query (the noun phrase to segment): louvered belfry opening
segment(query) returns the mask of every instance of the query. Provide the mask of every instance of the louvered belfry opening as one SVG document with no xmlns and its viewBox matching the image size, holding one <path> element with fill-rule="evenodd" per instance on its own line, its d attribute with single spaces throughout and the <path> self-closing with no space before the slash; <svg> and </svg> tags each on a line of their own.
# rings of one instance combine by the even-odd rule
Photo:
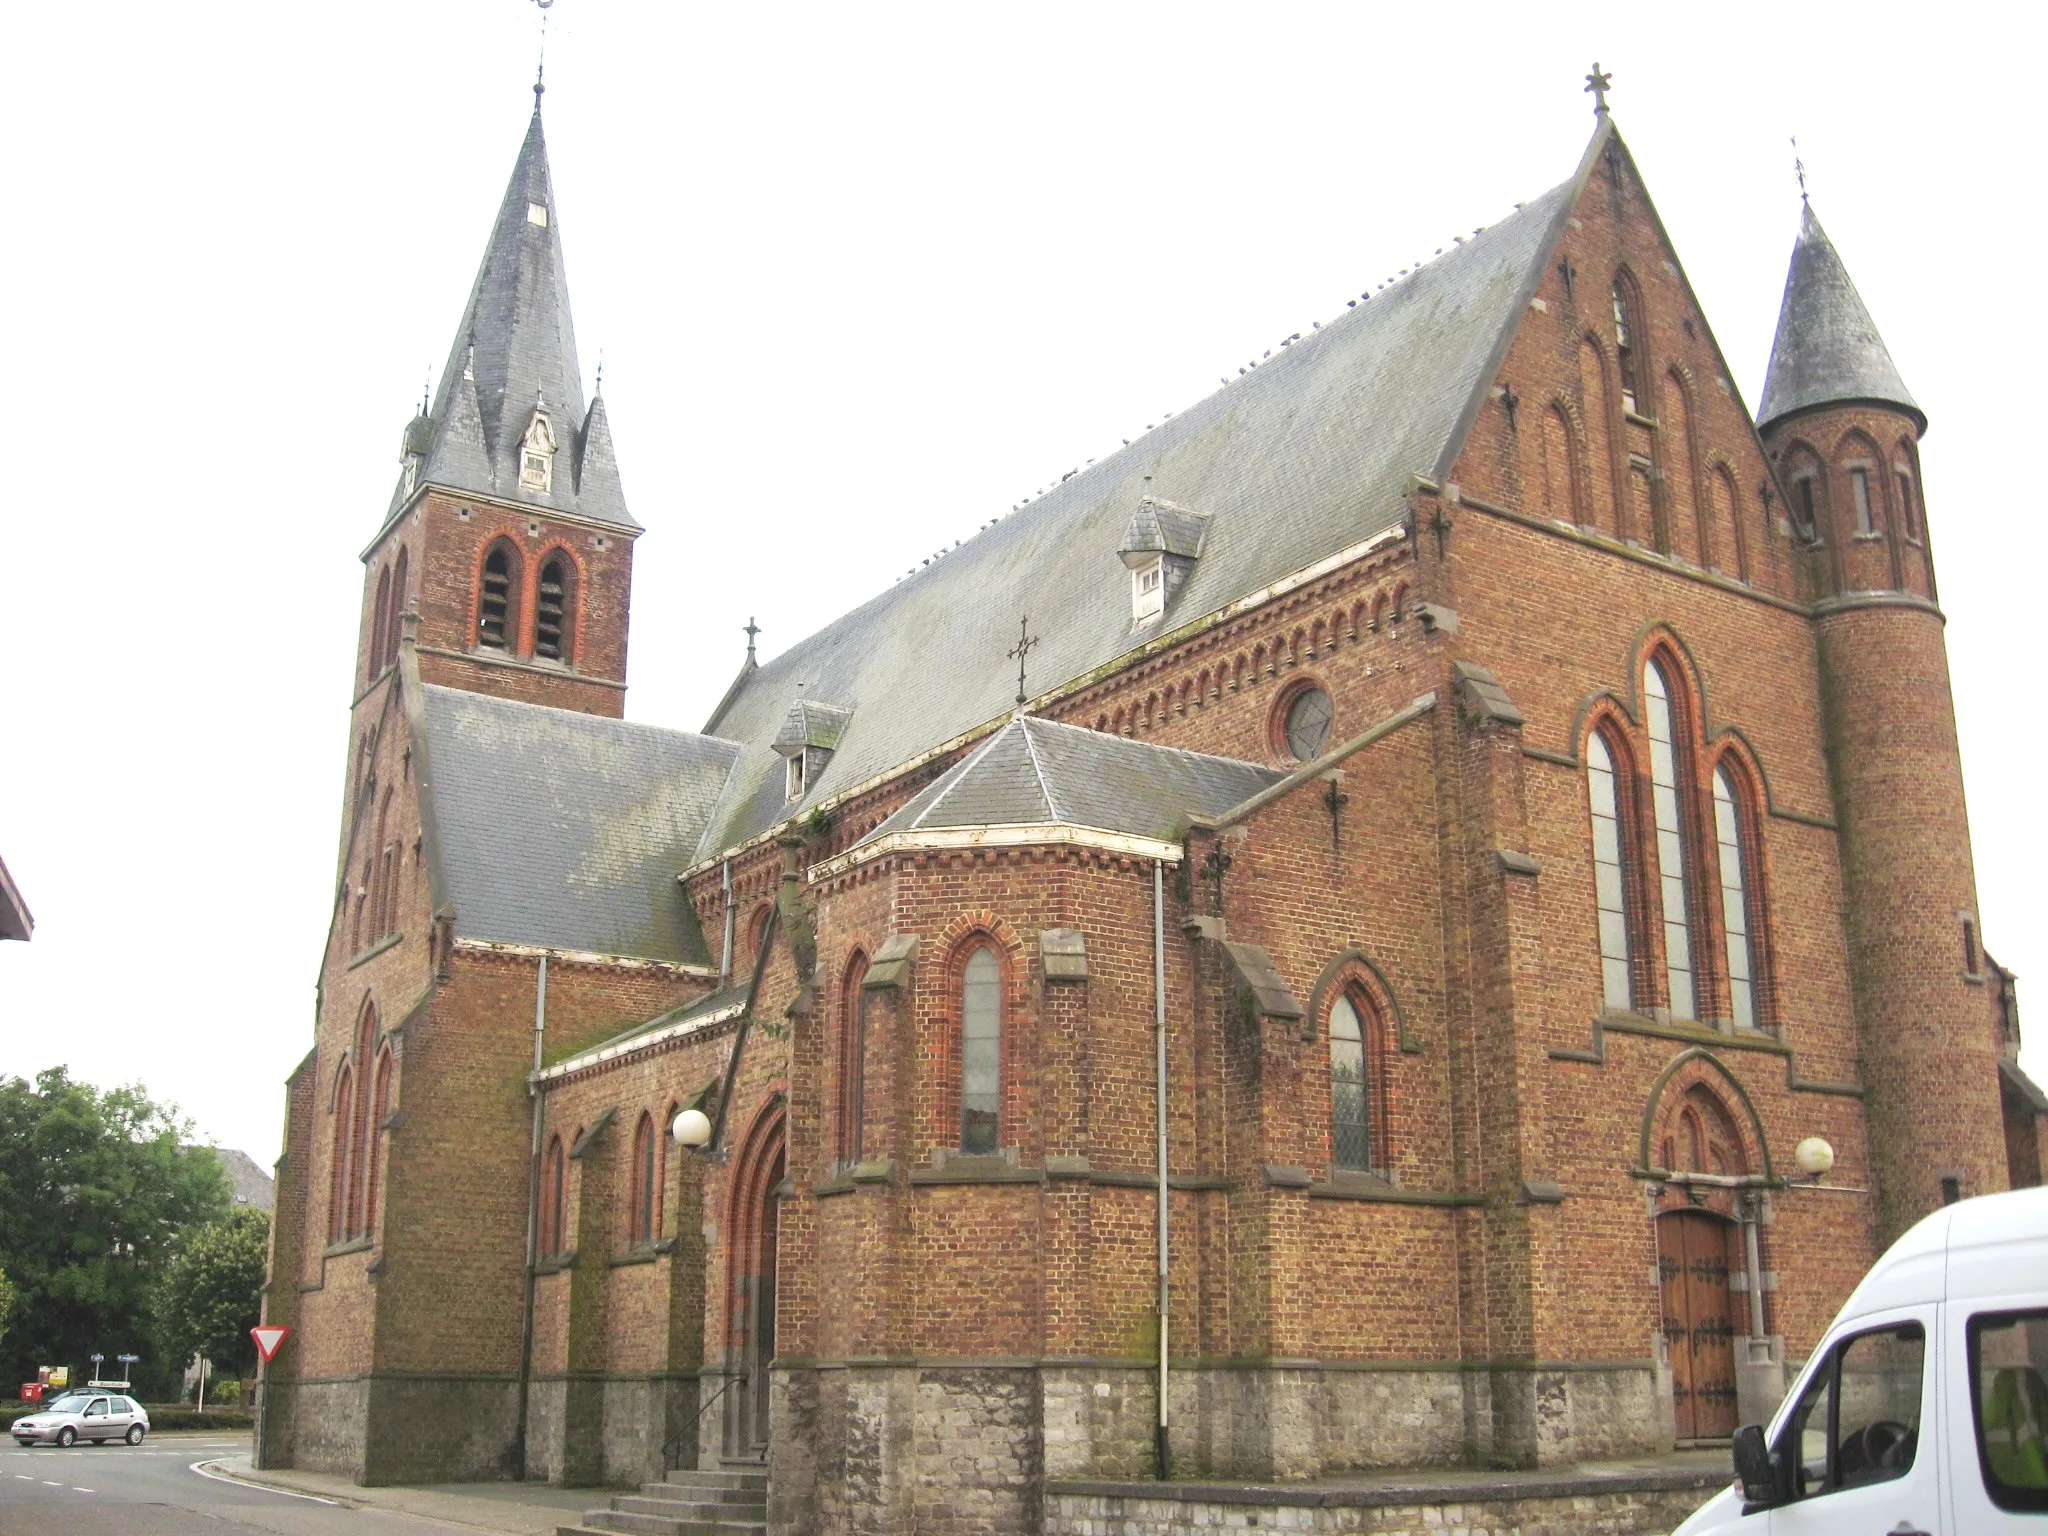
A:
<svg viewBox="0 0 2048 1536">
<path fill-rule="evenodd" d="M 483 569 L 478 609 L 478 642 L 481 646 L 498 649 L 509 649 L 514 623 L 515 583 L 515 558 L 509 546 L 501 541 L 488 552 Z"/>
<path fill-rule="evenodd" d="M 558 554 L 548 560 L 541 570 L 537 592 L 534 654 L 540 658 L 566 662 L 570 660 L 572 647 L 570 613 L 573 590 L 573 569 L 567 558 Z"/>
</svg>

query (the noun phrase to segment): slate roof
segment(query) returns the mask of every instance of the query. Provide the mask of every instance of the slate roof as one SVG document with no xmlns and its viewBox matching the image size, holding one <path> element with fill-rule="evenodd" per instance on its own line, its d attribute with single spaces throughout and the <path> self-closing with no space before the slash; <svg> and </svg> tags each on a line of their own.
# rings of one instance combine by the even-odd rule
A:
<svg viewBox="0 0 2048 1536">
<path fill-rule="evenodd" d="M 1807 203 L 1792 256 L 1766 380 L 1756 420 L 1760 430 L 1779 419 L 1817 406 L 1861 400 L 1892 404 L 1910 411 L 1924 432 L 1927 419 L 1906 388 L 1839 255 Z"/>
<path fill-rule="evenodd" d="M 701 860 L 767 829 L 793 813 L 771 745 L 801 687 L 854 710 L 832 760 L 810 779 L 806 804 L 881 774 L 998 717 L 1012 704 L 1017 669 L 1006 657 L 1027 614 L 1040 643 L 1029 662 L 1033 694 L 1092 671 L 1142 643 L 1400 523 L 1411 474 L 1440 475 L 1449 467 L 1541 274 L 1580 183 L 1612 130 L 1603 119 L 1577 177 L 1273 356 L 1271 360 L 1092 466 L 741 678 L 705 728 L 745 744 L 730 794 L 696 851 Z M 1210 517 L 1199 561 L 1158 620 L 1134 630 L 1128 577 L 1117 550 L 1146 495 Z"/>
<path fill-rule="evenodd" d="M 1214 817 L 1286 777 L 1282 771 L 1249 762 L 1161 746 L 1036 717 L 1015 718 L 860 841 L 856 848 L 902 832 L 999 826 L 1071 825 L 1166 841 L 1183 835 L 1190 810 Z"/>
<path fill-rule="evenodd" d="M 418 478 L 424 482 L 570 513 L 625 530 L 640 528 L 626 508 L 602 397 L 585 404 L 538 95 L 534 111 L 468 300 L 458 323 L 429 416 L 433 440 Z M 544 403 L 559 445 L 549 493 L 524 488 L 519 481 L 519 448 L 537 405 Z M 404 433 L 404 446 L 412 448 L 425 433 L 416 420 Z M 393 515 L 408 497 L 403 478 L 390 505 Z"/>
<path fill-rule="evenodd" d="M 738 751 L 736 744 L 708 737 L 427 685 L 420 690 L 425 727 L 423 775 L 456 929 L 464 937 L 695 964 L 711 963 L 703 935 L 675 877 L 700 839 Z"/>
</svg>

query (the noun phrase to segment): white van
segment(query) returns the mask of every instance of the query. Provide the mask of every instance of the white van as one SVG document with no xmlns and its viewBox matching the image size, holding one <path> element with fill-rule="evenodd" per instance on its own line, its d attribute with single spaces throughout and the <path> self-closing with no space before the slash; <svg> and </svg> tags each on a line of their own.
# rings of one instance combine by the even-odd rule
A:
<svg viewBox="0 0 2048 1536">
<path fill-rule="evenodd" d="M 1738 1481 L 1686 1521 L 1673 1536 L 2048 1536 L 2048 1207 L 2048 1187 L 1963 1200 L 1920 1221 L 1887 1250 L 1844 1305 L 1767 1429 L 1752 1425 L 1738 1431 L 1733 1445 Z"/>
</svg>

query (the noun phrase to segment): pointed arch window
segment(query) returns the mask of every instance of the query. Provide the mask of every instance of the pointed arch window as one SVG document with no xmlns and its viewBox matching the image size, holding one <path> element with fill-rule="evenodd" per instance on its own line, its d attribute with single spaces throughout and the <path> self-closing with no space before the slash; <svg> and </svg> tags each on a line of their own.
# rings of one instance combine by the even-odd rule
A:
<svg viewBox="0 0 2048 1536">
<path fill-rule="evenodd" d="M 1878 532 L 1868 469 L 1859 466 L 1851 469 L 1849 474 L 1856 517 L 1858 534 L 1868 536 L 1874 535 Z"/>
<path fill-rule="evenodd" d="M 1900 501 L 1901 523 L 1905 538 L 1916 541 L 1919 537 L 1919 522 L 1916 509 L 1913 480 L 1909 471 L 1902 466 L 1895 466 L 1894 473 Z"/>
<path fill-rule="evenodd" d="M 992 1154 L 999 1149 L 1001 1085 L 1001 968 L 993 949 L 983 944 L 971 953 L 962 971 L 962 1106 L 961 1151 L 970 1154 Z"/>
<path fill-rule="evenodd" d="M 378 1056 L 367 1121 L 364 1132 L 364 1153 L 366 1168 L 366 1190 L 362 1230 L 366 1235 L 375 1232 L 378 1219 L 378 1202 L 380 1190 L 382 1133 L 389 1114 L 392 1068 L 392 1053 L 388 1045 Z"/>
<path fill-rule="evenodd" d="M 337 1081 L 334 1100 L 328 1231 L 328 1242 L 337 1242 L 343 1237 L 347 1226 L 347 1196 L 352 1143 L 351 1131 L 355 1121 L 354 1104 L 354 1075 L 349 1066 L 343 1065 Z"/>
<path fill-rule="evenodd" d="M 342 1234 L 350 1237 L 366 1231 L 364 1215 L 368 1168 L 374 1157 L 374 1136 L 371 1115 L 373 1100 L 372 1053 L 378 1035 L 378 1016 L 374 1001 L 366 1001 L 360 1017 L 353 1058 L 353 1097 L 342 1111 L 350 1122 L 345 1201 Z"/>
<path fill-rule="evenodd" d="M 374 680 L 384 670 L 383 650 L 391 603 L 391 568 L 387 565 L 380 570 L 374 602 L 372 620 L 368 642 L 366 681 Z"/>
<path fill-rule="evenodd" d="M 384 665 L 388 667 L 396 661 L 403 628 L 403 617 L 408 608 L 409 552 L 401 547 L 392 570 L 391 599 L 385 636 Z"/>
<path fill-rule="evenodd" d="M 543 1255 L 550 1256 L 563 1252 L 566 1246 L 564 1239 L 564 1207 L 566 1176 L 564 1149 L 560 1135 L 556 1134 L 550 1140 L 543 1162 L 539 1248 Z"/>
<path fill-rule="evenodd" d="M 866 956 L 857 952 L 849 965 L 842 993 L 837 1138 L 837 1156 L 843 1164 L 855 1164 L 862 1158 L 864 1121 L 864 1073 L 869 995 L 863 984 L 869 967 Z"/>
<path fill-rule="evenodd" d="M 1713 780 L 1714 810 L 1732 1022 L 1739 1028 L 1757 1028 L 1757 1016 L 1754 953 L 1751 938 L 1749 877 L 1746 868 L 1742 819 L 1736 786 L 1725 763 L 1716 768 Z"/>
<path fill-rule="evenodd" d="M 1369 1005 L 1347 993 L 1340 993 L 1331 1007 L 1328 1024 L 1330 1055 L 1332 1158 L 1336 1169 L 1371 1172 L 1384 1165 L 1376 1155 L 1378 1127 L 1375 1111 L 1376 1084 L 1372 1070 L 1372 1041 L 1376 1032 L 1369 1027 Z"/>
<path fill-rule="evenodd" d="M 1627 280 L 1618 274 L 1612 288 L 1613 319 L 1624 412 L 1638 414 L 1638 373 L 1634 314 Z"/>
<path fill-rule="evenodd" d="M 557 443 L 550 418 L 544 411 L 536 410 L 522 439 L 519 478 L 522 489 L 545 495 L 551 493 L 553 465 L 557 449 Z"/>
<path fill-rule="evenodd" d="M 634 1247 L 654 1241 L 658 1221 L 657 1198 L 658 1183 L 656 1157 L 656 1138 L 651 1117 L 643 1112 L 636 1127 L 632 1145 L 631 1194 L 628 1241 Z"/>
<path fill-rule="evenodd" d="M 477 608 L 478 618 L 477 643 L 483 647 L 502 650 L 513 650 L 518 624 L 518 609 L 521 568 L 519 555 L 509 540 L 499 538 L 487 551 L 481 571 Z"/>
<path fill-rule="evenodd" d="M 568 663 L 573 660 L 574 604 L 576 592 L 576 567 L 565 552 L 558 551 L 542 564 L 536 591 L 534 654 L 540 658 Z"/>
<path fill-rule="evenodd" d="M 1587 739 L 1587 781 L 1593 840 L 1596 905 L 1604 1007 L 1625 1012 L 1634 1007 L 1625 873 L 1633 861 L 1618 792 L 1615 759 L 1605 736 L 1597 731 Z"/>
<path fill-rule="evenodd" d="M 1684 830 L 1683 757 L 1676 744 L 1669 687 L 1660 663 L 1653 659 L 1645 664 L 1643 678 L 1645 713 L 1649 736 L 1657 875 L 1663 922 L 1668 1005 L 1674 1018 L 1697 1018 L 1691 947 L 1690 907 Z"/>
</svg>

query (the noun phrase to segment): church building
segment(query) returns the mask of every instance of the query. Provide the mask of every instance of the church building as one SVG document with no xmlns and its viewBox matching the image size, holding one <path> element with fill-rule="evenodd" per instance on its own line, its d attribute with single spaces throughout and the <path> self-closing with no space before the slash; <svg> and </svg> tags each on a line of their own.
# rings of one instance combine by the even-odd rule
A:
<svg viewBox="0 0 2048 1536">
<path fill-rule="evenodd" d="M 1920 441 L 1927 424 L 1812 207 L 1803 208 L 1762 401 L 1750 414 L 1603 97 L 1582 159 L 1555 186 L 822 628 L 766 663 L 747 658 L 700 732 L 624 719 L 635 519 L 600 393 L 585 397 L 539 99 L 430 404 L 402 430 L 400 480 L 368 539 L 334 894 L 312 1048 L 290 1079 L 264 1321 L 294 1329 L 262 1387 L 257 1460 L 387 1482 L 520 1477 L 594 1486 L 738 1466 L 775 1532 L 1034 1532 L 1062 1479 L 1284 1479 L 1371 1467 L 1550 1467 L 1716 1441 L 1769 1412 L 1851 1286 L 1892 1237 L 1941 1203 L 2043 1179 L 2048 1099 L 2019 1069 L 2016 993 L 1980 930 Z"/>
</svg>

